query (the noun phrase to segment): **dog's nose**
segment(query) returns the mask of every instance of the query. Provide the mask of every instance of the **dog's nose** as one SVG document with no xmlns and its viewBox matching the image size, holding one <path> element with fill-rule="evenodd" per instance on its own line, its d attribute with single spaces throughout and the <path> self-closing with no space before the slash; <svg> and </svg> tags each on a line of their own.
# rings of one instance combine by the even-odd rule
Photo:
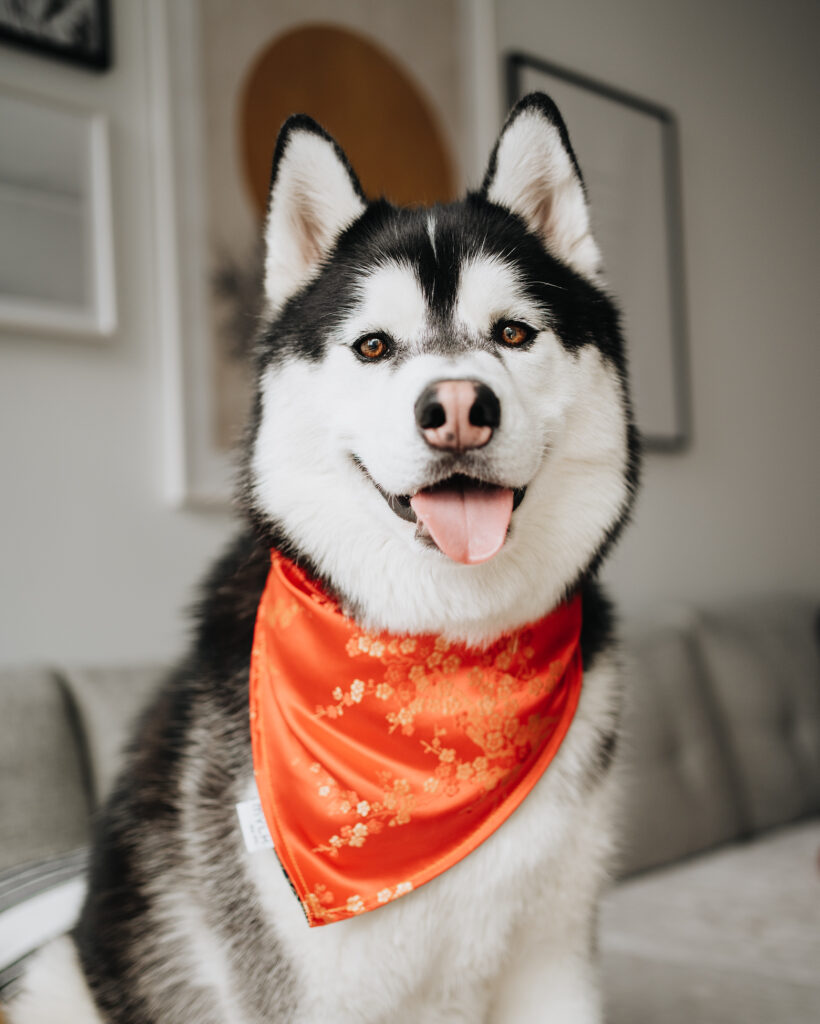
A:
<svg viewBox="0 0 820 1024">
<path fill-rule="evenodd" d="M 482 447 L 487 444 L 500 422 L 501 410 L 499 400 L 491 389 L 481 382 L 469 380 L 444 380 L 434 382 L 426 387 L 415 403 L 416 422 L 422 435 L 430 446 L 435 448 L 460 451 Z"/>
</svg>

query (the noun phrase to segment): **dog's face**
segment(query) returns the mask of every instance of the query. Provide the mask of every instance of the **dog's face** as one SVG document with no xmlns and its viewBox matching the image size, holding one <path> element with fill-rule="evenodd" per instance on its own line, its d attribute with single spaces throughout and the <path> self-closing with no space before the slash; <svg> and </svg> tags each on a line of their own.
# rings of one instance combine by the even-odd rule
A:
<svg viewBox="0 0 820 1024">
<path fill-rule="evenodd" d="M 351 169 L 332 140 L 307 118 L 290 119 L 277 142 L 267 237 L 266 286 L 272 320 L 261 341 L 257 411 L 247 466 L 247 497 L 256 518 L 270 524 L 324 576 L 363 625 L 397 631 L 439 632 L 477 643 L 544 614 L 602 552 L 628 513 L 636 462 L 617 315 L 599 284 L 599 253 L 591 236 L 584 189 L 559 114 L 545 97 L 534 96 L 518 104 L 499 139 L 481 192 L 453 205 L 422 211 L 366 202 Z"/>
</svg>

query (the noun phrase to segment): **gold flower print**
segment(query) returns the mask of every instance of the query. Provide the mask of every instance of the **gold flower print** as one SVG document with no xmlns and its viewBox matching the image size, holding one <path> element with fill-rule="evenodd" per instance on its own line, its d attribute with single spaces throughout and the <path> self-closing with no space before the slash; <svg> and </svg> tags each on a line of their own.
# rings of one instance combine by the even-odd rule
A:
<svg viewBox="0 0 820 1024">
<path fill-rule="evenodd" d="M 320 882 L 308 893 L 303 902 L 309 917 L 318 922 L 325 923 L 360 914 L 376 906 L 384 905 L 412 891 L 414 885 L 409 881 L 403 881 L 394 886 L 384 887 L 375 894 L 375 904 L 372 898 L 356 893 L 346 898 L 345 906 L 334 906 L 336 901 L 333 892 Z"/>
<path fill-rule="evenodd" d="M 360 798 L 356 791 L 343 789 L 333 777 L 323 770 L 319 762 L 313 762 L 308 769 L 315 777 L 316 794 L 326 801 L 326 812 L 329 817 L 348 818 L 359 817 L 359 821 L 348 821 L 340 825 L 327 841 L 314 848 L 314 852 L 324 853 L 333 858 L 337 858 L 340 850 L 346 847 L 361 848 L 368 838 L 379 833 L 385 825 L 392 827 L 410 822 L 415 798 L 408 780 L 403 778 L 396 779 L 384 772 L 379 779 L 382 790 L 381 799 L 372 802 Z"/>
<path fill-rule="evenodd" d="M 472 694 L 453 677 L 462 666 L 462 657 L 450 652 L 451 644 L 441 637 L 383 639 L 358 632 L 347 641 L 346 649 L 350 658 L 365 656 L 380 662 L 384 668 L 383 680 L 355 677 L 347 686 L 335 685 L 331 691 L 332 702 L 315 708 L 316 717 L 339 718 L 356 707 L 373 708 L 375 701 L 385 707 L 384 716 L 388 734 L 398 732 L 407 737 L 415 735 L 418 715 L 453 724 L 455 734 L 466 735 L 477 747 L 474 757 L 460 756 L 455 746 L 446 743 L 447 726 L 435 727 L 432 738 L 417 737 L 421 748 L 438 762 L 415 792 L 407 778 L 380 778 L 381 798 L 370 802 L 354 791 L 343 791 L 334 778 L 324 773 L 316 791 L 327 800 L 327 815 L 348 819 L 314 850 L 338 859 L 340 850 L 360 848 L 385 825 L 393 827 L 410 823 L 415 805 L 441 793 L 454 797 L 464 785 L 478 786 L 488 794 L 521 763 L 538 742 L 551 721 L 532 714 L 523 722 L 518 715 L 522 695 L 537 696 L 549 693 L 561 678 L 561 665 L 557 661 L 538 673 L 528 664 L 534 657 L 533 647 L 516 636 L 487 654 L 483 664 L 471 666 L 469 678 Z M 320 771 L 319 765 L 311 765 L 311 771 Z"/>
<path fill-rule="evenodd" d="M 272 614 L 273 621 L 277 627 L 285 629 L 290 626 L 296 617 L 300 614 L 302 610 L 298 602 L 293 599 L 285 598 L 277 598 L 273 605 Z"/>
</svg>

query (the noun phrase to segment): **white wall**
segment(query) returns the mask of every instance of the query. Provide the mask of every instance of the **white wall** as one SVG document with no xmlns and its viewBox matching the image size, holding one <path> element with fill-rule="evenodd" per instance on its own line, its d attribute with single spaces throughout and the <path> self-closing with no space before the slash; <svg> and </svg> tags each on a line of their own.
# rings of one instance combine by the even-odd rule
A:
<svg viewBox="0 0 820 1024">
<path fill-rule="evenodd" d="M 607 573 L 623 606 L 634 612 L 669 601 L 720 599 L 778 589 L 820 594 L 820 459 L 817 452 L 820 435 L 820 350 L 816 296 L 818 279 L 818 140 L 816 110 L 820 81 L 817 47 L 820 8 L 810 0 L 682 0 L 678 3 L 635 0 L 496 0 L 498 45 L 503 53 L 514 49 L 534 54 L 671 107 L 680 119 L 695 438 L 685 456 L 649 456 L 635 521 L 612 559 Z"/>
<path fill-rule="evenodd" d="M 160 352 L 153 272 L 151 157 L 145 3 L 131 1 L 114 3 L 114 68 L 103 76 L 5 48 L 0 51 L 0 83 L 106 113 L 110 117 L 115 241 L 120 327 L 110 344 L 0 333 L 0 663 L 29 661 L 120 662 L 169 657 L 180 649 L 185 631 L 184 606 L 192 600 L 192 585 L 231 531 L 227 516 L 171 510 L 162 497 L 163 444 Z"/>
</svg>

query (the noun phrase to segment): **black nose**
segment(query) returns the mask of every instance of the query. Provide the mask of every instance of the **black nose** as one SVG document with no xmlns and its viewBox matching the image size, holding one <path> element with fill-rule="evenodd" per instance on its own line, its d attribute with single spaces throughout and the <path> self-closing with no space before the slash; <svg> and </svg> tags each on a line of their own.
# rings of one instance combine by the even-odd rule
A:
<svg viewBox="0 0 820 1024">
<path fill-rule="evenodd" d="M 478 381 L 464 380 L 444 380 L 434 382 L 427 386 L 416 401 L 415 410 L 417 424 L 426 441 L 433 447 L 454 450 L 464 450 L 481 447 L 488 443 L 495 428 L 499 426 L 501 411 L 499 400 L 488 386 Z"/>
<path fill-rule="evenodd" d="M 481 427 L 485 426 L 494 429 L 499 426 L 501 414 L 500 402 L 492 390 L 486 385 L 480 382 L 476 382 L 476 396 L 469 413 L 469 422 L 475 426 Z"/>
</svg>

